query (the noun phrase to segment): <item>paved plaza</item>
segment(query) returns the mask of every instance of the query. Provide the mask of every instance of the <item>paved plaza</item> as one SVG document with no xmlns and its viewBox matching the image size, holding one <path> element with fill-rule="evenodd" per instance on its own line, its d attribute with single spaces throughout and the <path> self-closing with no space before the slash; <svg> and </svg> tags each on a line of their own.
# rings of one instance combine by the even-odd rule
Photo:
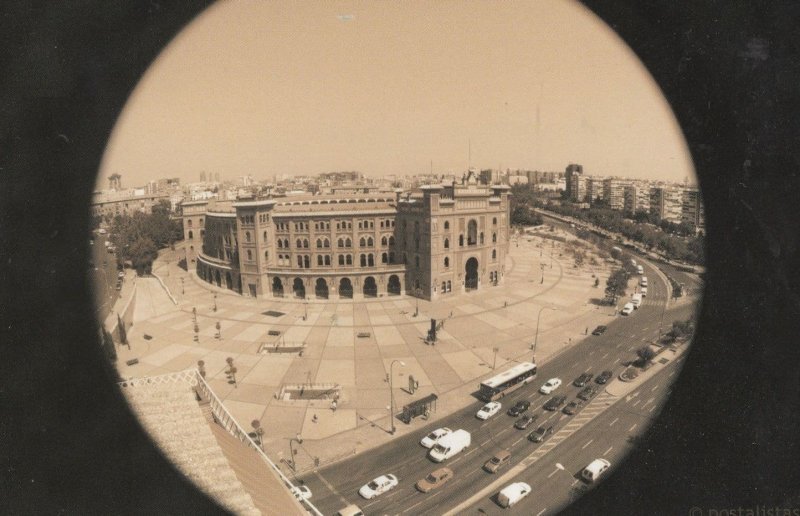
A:
<svg viewBox="0 0 800 516">
<path fill-rule="evenodd" d="M 431 421 L 476 401 L 472 394 L 482 380 L 520 361 L 530 360 L 539 310 L 545 306 L 553 308 L 542 311 L 535 359 L 541 364 L 581 339 L 598 324 L 606 324 L 615 316 L 613 307 L 598 305 L 610 268 L 591 251 L 580 268 L 575 268 L 573 255 L 564 251 L 564 243 L 529 235 L 510 245 L 503 284 L 467 293 L 450 295 L 432 302 L 401 296 L 356 300 L 251 299 L 211 285 L 176 266 L 180 251 L 163 253 L 153 268 L 158 278 L 137 278 L 133 327 L 127 332 L 131 347 L 118 346 L 118 369 L 122 378 L 151 376 L 193 368 L 202 359 L 208 382 L 243 428 L 250 429 L 253 419 L 262 422 L 264 448 L 276 463 L 289 454 L 289 439 L 298 435 L 304 440 L 296 457 L 298 471 L 312 467 L 316 457 L 322 466 L 390 440 L 388 372 L 393 361 L 403 361 L 393 366 L 396 408 L 433 393 L 439 397 Z M 281 387 L 291 385 L 338 384 L 340 392 L 336 410 L 331 409 L 331 400 L 279 400 Z M 431 318 L 444 322 L 434 345 L 425 341 Z M 280 346 L 303 346 L 303 353 L 262 353 L 262 348 Z M 398 434 L 415 431 L 428 422 L 417 419 L 408 425 L 395 419 Z M 235 384 L 225 373 L 229 356 L 237 369 Z M 413 396 L 407 392 L 409 374 L 420 384 Z M 193 308 L 196 312 L 198 332 L 195 340 Z M 125 365 L 133 357 L 139 360 L 135 365 Z M 219 322 L 221 338 L 216 337 Z"/>
</svg>

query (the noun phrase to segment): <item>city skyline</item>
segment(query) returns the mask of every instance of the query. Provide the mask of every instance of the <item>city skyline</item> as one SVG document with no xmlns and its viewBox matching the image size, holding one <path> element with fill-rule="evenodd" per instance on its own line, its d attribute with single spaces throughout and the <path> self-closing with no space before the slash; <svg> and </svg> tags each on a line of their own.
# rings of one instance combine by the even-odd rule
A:
<svg viewBox="0 0 800 516">
<path fill-rule="evenodd" d="M 469 168 L 562 170 L 570 163 L 581 163 L 588 175 L 696 182 L 685 142 L 665 98 L 632 52 L 595 16 L 575 2 L 479 4 L 417 2 L 403 6 L 338 2 L 329 4 L 216 4 L 196 19 L 159 56 L 133 92 L 114 129 L 97 180 L 101 188 L 110 174 L 121 173 L 127 186 L 143 184 L 155 177 L 176 177 L 195 182 L 202 171 L 228 181 L 247 174 L 259 180 L 280 176 L 311 176 L 335 170 L 356 170 L 368 177 L 461 173 Z"/>
</svg>

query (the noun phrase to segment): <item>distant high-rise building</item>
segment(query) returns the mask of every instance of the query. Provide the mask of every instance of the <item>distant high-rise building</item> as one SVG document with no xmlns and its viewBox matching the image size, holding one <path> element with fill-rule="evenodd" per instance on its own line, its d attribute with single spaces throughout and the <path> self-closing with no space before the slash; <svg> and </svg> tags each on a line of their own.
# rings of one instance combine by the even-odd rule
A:
<svg viewBox="0 0 800 516">
<path fill-rule="evenodd" d="M 689 224 L 697 231 L 705 231 L 704 209 L 699 189 L 695 187 L 688 187 L 683 191 L 682 200 L 682 222 Z"/>
<path fill-rule="evenodd" d="M 205 171 L 201 171 L 200 174 L 200 182 L 206 182 L 207 178 L 206 172 Z"/>
<path fill-rule="evenodd" d="M 677 224 L 682 221 L 683 203 L 682 192 L 680 188 L 672 187 L 652 187 L 650 190 L 650 213 L 654 218 L 656 222 L 666 221 Z"/>
<path fill-rule="evenodd" d="M 576 201 L 582 201 L 585 195 L 585 191 L 582 196 L 580 196 L 576 178 L 581 176 L 583 173 L 583 169 L 582 165 L 576 164 L 569 164 L 566 168 L 565 172 L 566 186 L 566 190 L 569 194 L 571 200 Z M 576 182 L 575 186 L 572 185 Z M 583 189 L 585 190 L 585 184 Z"/>
<path fill-rule="evenodd" d="M 640 211 L 649 212 L 650 202 L 649 187 L 633 184 L 624 186 L 624 198 L 623 211 L 628 215 L 632 215 Z"/>
<path fill-rule="evenodd" d="M 603 181 L 603 198 L 608 204 L 611 209 L 622 211 L 625 205 L 625 187 L 631 185 L 630 181 L 613 178 L 608 178 Z"/>
</svg>

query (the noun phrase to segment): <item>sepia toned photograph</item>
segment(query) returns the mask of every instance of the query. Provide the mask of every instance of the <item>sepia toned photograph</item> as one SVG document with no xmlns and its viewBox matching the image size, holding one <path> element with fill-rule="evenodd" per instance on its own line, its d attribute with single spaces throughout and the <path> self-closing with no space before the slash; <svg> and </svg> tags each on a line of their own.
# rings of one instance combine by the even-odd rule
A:
<svg viewBox="0 0 800 516">
<path fill-rule="evenodd" d="M 789 136 L 770 121 L 791 98 L 787 49 L 754 28 L 732 52 L 693 39 L 712 13 L 678 14 L 667 6 L 587 5 L 571 0 L 480 2 L 419 0 L 410 2 L 221 2 L 188 6 L 107 4 L 88 16 L 23 8 L 42 27 L 75 24 L 77 34 L 28 31 L 27 56 L 37 63 L 33 73 L 15 60 L 5 81 L 10 92 L 41 80 L 42 87 L 7 97 L 5 112 L 34 122 L 6 132 L 5 170 L 38 169 L 47 181 L 40 192 L 31 178 L 8 183 L 3 225 L 12 229 L 37 199 L 62 208 L 59 216 L 36 214 L 26 221 L 48 237 L 36 259 L 8 258 L 30 281 L 2 306 L 17 340 L 38 344 L 15 349 L 8 383 L 18 388 L 4 426 L 25 430 L 4 513 L 347 515 L 580 514 L 800 515 L 792 460 L 797 457 L 796 350 L 784 348 L 796 322 L 797 293 L 788 263 L 796 252 L 790 202 L 768 201 L 762 192 L 788 199 L 796 185 L 777 186 L 757 171 L 782 162 Z M 716 37 L 743 26 L 750 5 L 740 4 Z M 762 18 L 792 20 L 792 8 L 776 7 Z M 740 106 L 729 124 L 730 102 Z"/>
</svg>

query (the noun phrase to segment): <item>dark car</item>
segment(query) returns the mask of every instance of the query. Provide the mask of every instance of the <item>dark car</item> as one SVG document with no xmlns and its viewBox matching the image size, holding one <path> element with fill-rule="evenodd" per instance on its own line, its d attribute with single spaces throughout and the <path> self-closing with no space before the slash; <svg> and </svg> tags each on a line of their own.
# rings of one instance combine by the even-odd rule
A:
<svg viewBox="0 0 800 516">
<path fill-rule="evenodd" d="M 595 380 L 595 382 L 602 385 L 603 384 L 607 383 L 609 379 L 611 379 L 613 375 L 612 371 L 608 370 L 604 370 Z"/>
<path fill-rule="evenodd" d="M 583 373 L 572 383 L 577 387 L 583 387 L 587 385 L 592 379 L 593 378 L 593 374 L 589 373 Z"/>
<path fill-rule="evenodd" d="M 519 401 L 507 411 L 508 415 L 516 417 L 527 410 L 530 406 L 530 402 L 526 400 Z"/>
<path fill-rule="evenodd" d="M 519 418 L 514 424 L 515 428 L 520 429 L 525 429 L 537 419 L 537 415 L 526 415 Z"/>
<path fill-rule="evenodd" d="M 582 400 L 587 401 L 597 394 L 597 390 L 592 385 L 586 387 L 578 394 L 578 398 Z"/>
<path fill-rule="evenodd" d="M 577 411 L 583 404 L 583 402 L 578 400 L 570 402 L 567 406 L 564 407 L 563 412 L 565 414 L 570 415 L 574 415 Z"/>
<path fill-rule="evenodd" d="M 592 335 L 600 335 L 604 333 L 607 329 L 607 326 L 603 325 L 599 325 L 593 330 Z"/>
<path fill-rule="evenodd" d="M 538 443 L 542 442 L 551 434 L 552 434 L 554 429 L 553 426 L 546 427 L 541 426 L 535 430 L 528 435 L 528 439 L 533 442 Z"/>
<path fill-rule="evenodd" d="M 566 402 L 566 396 L 560 395 L 562 396 L 557 396 L 553 397 L 542 407 L 546 410 L 553 411 L 557 410 L 558 408 Z"/>
</svg>

